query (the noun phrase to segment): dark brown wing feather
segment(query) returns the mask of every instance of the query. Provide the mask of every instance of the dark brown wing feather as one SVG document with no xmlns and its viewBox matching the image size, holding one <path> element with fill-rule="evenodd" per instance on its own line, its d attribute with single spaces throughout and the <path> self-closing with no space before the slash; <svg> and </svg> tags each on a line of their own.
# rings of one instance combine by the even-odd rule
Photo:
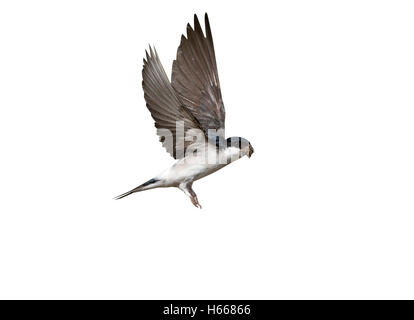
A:
<svg viewBox="0 0 414 320">
<path fill-rule="evenodd" d="M 177 56 L 173 63 L 172 74 L 172 86 L 178 93 L 181 100 L 184 104 L 198 120 L 206 135 L 208 134 L 208 129 L 222 129 L 222 134 L 224 138 L 225 116 L 225 111 L 222 99 L 215 55 L 213 41 L 211 31 L 207 14 L 205 14 L 205 20 L 206 38 L 204 35 L 197 17 L 198 16 L 194 15 L 194 31 L 188 23 L 187 28 L 187 38 L 182 36 L 180 45 L 177 51 Z"/>
<path fill-rule="evenodd" d="M 146 59 L 144 59 L 144 64 L 142 72 L 143 81 L 142 83 L 146 104 L 155 122 L 155 126 L 158 134 L 163 145 L 167 150 L 176 160 L 184 157 L 186 148 L 193 142 L 184 140 L 185 132 L 191 129 L 197 129 L 201 132 L 203 132 L 198 120 L 183 106 L 177 94 L 172 87 L 168 78 L 159 59 L 157 52 L 150 47 L 150 54 L 146 53 Z M 164 129 L 168 129 L 172 135 L 172 139 L 165 136 Z M 182 130 L 183 136 L 178 132 Z"/>
</svg>

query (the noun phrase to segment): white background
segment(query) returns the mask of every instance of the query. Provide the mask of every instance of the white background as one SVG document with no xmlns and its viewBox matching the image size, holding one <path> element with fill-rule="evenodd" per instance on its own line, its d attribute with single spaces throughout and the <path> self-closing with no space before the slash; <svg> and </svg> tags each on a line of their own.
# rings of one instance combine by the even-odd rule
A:
<svg viewBox="0 0 414 320">
<path fill-rule="evenodd" d="M 414 298 L 414 202 L 414 125 L 414 7 L 411 1 L 191 1 L 2 1 L 0 7 L 0 146 L 0 298 L 148 298 L 273 298 Z M 203 210 L 196 209 L 182 192 L 176 189 L 151 190 L 117 201 L 111 198 L 138 185 L 174 163 L 158 141 L 150 114 L 145 106 L 141 86 L 142 59 L 148 43 L 155 44 L 168 75 L 182 34 L 195 13 L 202 15 L 209 12 L 227 117 L 227 136 L 245 136 L 257 150 L 251 159 L 245 158 L 194 184 Z"/>
</svg>

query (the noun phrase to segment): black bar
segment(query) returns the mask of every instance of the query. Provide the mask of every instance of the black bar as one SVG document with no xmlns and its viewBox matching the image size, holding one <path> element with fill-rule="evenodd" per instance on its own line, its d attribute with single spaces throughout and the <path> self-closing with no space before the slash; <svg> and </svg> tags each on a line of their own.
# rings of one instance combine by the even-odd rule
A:
<svg viewBox="0 0 414 320">
<path fill-rule="evenodd" d="M 395 318 L 400 315 L 412 315 L 412 301 L 354 301 L 350 300 L 346 301 L 335 300 L 327 301 L 320 300 L 312 301 L 304 300 L 300 301 L 284 300 L 146 300 L 68 300 L 11 301 L 0 301 L 3 316 L 7 312 L 11 312 L 13 318 L 22 316 L 39 317 L 43 319 L 55 319 L 63 316 L 75 319 L 82 318 L 92 318 L 101 317 L 119 319 L 165 319 L 210 319 L 214 320 L 237 319 L 275 319 L 280 317 L 287 318 L 295 318 L 300 317 L 305 319 L 311 317 L 334 319 L 338 317 L 346 317 L 350 319 L 357 317 L 371 317 L 377 315 L 383 317 Z"/>
</svg>

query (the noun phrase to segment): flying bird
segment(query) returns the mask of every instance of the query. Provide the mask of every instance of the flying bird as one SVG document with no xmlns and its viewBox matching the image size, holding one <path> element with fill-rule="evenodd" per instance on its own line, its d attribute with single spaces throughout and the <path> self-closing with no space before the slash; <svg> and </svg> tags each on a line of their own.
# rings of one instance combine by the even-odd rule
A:
<svg viewBox="0 0 414 320">
<path fill-rule="evenodd" d="M 246 155 L 250 158 L 254 151 L 249 141 L 240 137 L 231 137 L 225 140 L 225 110 L 222 98 L 211 30 L 207 14 L 205 14 L 205 36 L 198 19 L 194 14 L 194 28 L 188 23 L 186 37 L 182 35 L 176 58 L 173 62 L 171 82 L 165 72 L 156 50 L 150 46 L 144 59 L 142 74 L 143 79 L 142 84 L 146 105 L 150 112 L 162 144 L 176 161 L 171 167 L 139 186 L 115 198 L 119 199 L 140 191 L 163 187 L 178 187 L 190 198 L 195 207 L 202 208 L 192 187 L 193 182 L 210 174 Z"/>
</svg>

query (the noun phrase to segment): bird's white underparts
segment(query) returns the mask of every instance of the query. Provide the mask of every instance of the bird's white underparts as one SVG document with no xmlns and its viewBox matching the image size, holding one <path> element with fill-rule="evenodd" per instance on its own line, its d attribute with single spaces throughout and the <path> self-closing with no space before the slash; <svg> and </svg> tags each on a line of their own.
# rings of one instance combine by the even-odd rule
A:
<svg viewBox="0 0 414 320">
<path fill-rule="evenodd" d="M 232 137 L 225 140 L 225 111 L 222 99 L 212 36 L 207 14 L 205 14 L 205 37 L 196 15 L 194 15 L 194 30 L 188 23 L 187 28 L 187 38 L 183 35 L 177 51 L 177 56 L 173 63 L 171 83 L 165 72 L 155 49 L 150 48 L 146 55 L 142 72 L 143 80 L 142 84 L 147 107 L 151 113 L 160 140 L 166 149 L 177 161 L 171 167 L 139 186 L 117 197 L 119 199 L 136 192 L 163 187 L 176 187 L 182 190 L 189 197 L 195 206 L 202 208 L 192 187 L 193 182 L 211 174 L 246 155 L 250 157 L 254 151 L 249 141 L 240 137 Z"/>
</svg>

